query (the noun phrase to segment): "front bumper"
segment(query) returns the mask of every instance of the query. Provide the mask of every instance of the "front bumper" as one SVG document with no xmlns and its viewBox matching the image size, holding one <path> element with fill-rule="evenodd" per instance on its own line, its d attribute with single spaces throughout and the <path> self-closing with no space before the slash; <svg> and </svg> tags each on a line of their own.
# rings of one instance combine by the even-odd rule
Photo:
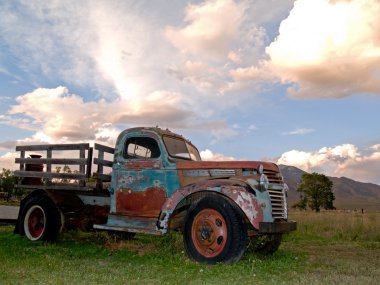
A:
<svg viewBox="0 0 380 285">
<path fill-rule="evenodd" d="M 293 231 L 297 229 L 297 223 L 294 221 L 288 221 L 286 222 L 260 222 L 259 229 L 259 233 L 262 234 L 280 234 L 289 232 Z"/>
</svg>

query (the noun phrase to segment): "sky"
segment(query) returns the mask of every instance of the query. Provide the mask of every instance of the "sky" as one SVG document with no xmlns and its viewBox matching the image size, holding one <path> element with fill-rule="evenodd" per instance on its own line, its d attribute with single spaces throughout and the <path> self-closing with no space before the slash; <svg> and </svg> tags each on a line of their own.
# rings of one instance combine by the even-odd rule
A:
<svg viewBox="0 0 380 285">
<path fill-rule="evenodd" d="M 84 1 L 4 0 L 0 5 L 0 167 L 15 169 L 15 145 L 57 143 L 96 142 L 112 146 L 121 130 L 137 126 L 157 126 L 177 132 L 188 138 L 197 146 L 204 160 L 266 160 L 339 177 L 345 176 L 359 181 L 380 184 L 380 61 L 380 0 L 215 0 L 193 1 L 173 0 L 105 1 Z"/>
</svg>

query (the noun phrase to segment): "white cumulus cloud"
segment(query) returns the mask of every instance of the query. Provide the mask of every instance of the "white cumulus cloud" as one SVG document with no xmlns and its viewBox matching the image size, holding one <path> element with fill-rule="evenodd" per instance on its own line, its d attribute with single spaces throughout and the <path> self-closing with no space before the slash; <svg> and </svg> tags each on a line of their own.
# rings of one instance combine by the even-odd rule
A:
<svg viewBox="0 0 380 285">
<path fill-rule="evenodd" d="M 8 114 L 0 116 L 0 124 L 5 124 L 35 132 L 28 138 L 19 140 L 15 142 L 8 141 L 0 143 L 0 148 L 5 150 L 13 148 L 16 143 L 31 143 L 35 142 L 46 143 L 65 143 L 96 140 L 113 145 L 121 128 L 125 128 L 133 126 L 159 126 L 164 128 L 201 130 L 211 134 L 214 141 L 236 134 L 224 120 L 211 120 L 206 116 L 194 116 L 192 103 L 180 93 L 164 90 L 157 90 L 142 98 L 128 99 L 120 98 L 110 101 L 102 99 L 90 101 L 85 101 L 81 96 L 71 93 L 67 87 L 60 86 L 56 88 L 38 88 L 16 98 L 16 103 L 9 109 Z"/>
<path fill-rule="evenodd" d="M 207 161 L 232 161 L 237 160 L 233 157 L 224 155 L 219 153 L 215 153 L 208 149 L 207 149 L 200 152 L 200 157 L 201 155 L 202 160 Z"/>
<path fill-rule="evenodd" d="M 308 172 L 319 172 L 327 175 L 340 177 L 343 176 L 351 178 L 355 180 L 366 182 L 370 181 L 380 184 L 380 179 L 378 175 L 380 168 L 380 153 L 377 145 L 362 150 L 352 144 L 344 144 L 331 147 L 324 147 L 319 150 L 309 152 L 297 150 L 293 150 L 283 153 L 277 161 L 278 164 L 281 164 L 294 166 Z"/>
<path fill-rule="evenodd" d="M 166 36 L 171 43 L 178 48 L 186 52 L 197 53 L 201 53 L 207 56 L 222 57 L 227 57 L 233 43 L 237 38 L 239 34 L 239 27 L 243 19 L 244 13 L 246 6 L 245 2 L 236 3 L 232 0 L 208 0 L 198 5 L 190 4 L 186 8 L 184 21 L 186 26 L 180 27 L 167 27 L 165 31 Z"/>
<path fill-rule="evenodd" d="M 66 87 L 61 86 L 53 89 L 43 88 L 39 88 L 16 98 L 17 104 L 13 105 L 9 111 L 8 124 L 16 123 L 22 119 L 29 120 L 28 128 L 35 131 L 34 138 L 41 141 L 56 142 L 69 142 L 87 140 L 102 139 L 106 141 L 114 142 L 115 136 L 119 130 L 114 126 L 118 124 L 130 125 L 141 124 L 156 125 L 160 124 L 165 125 L 176 124 L 180 125 L 185 123 L 188 117 L 192 113 L 182 108 L 178 102 L 183 95 L 167 91 L 156 91 L 141 99 L 130 100 L 120 99 L 108 102 L 104 100 L 92 101 L 84 101 L 82 97 L 71 93 Z M 23 126 L 16 125 L 22 128 Z"/>
<path fill-rule="evenodd" d="M 339 98 L 349 96 L 356 93 L 363 93 L 380 94 L 380 24 L 379 20 L 380 10 L 380 2 L 376 0 L 357 0 L 353 1 L 339 0 L 334 1 L 324 0 L 299 0 L 294 3 L 294 7 L 290 13 L 289 17 L 281 23 L 278 37 L 267 47 L 266 51 L 270 58 L 271 71 L 285 83 L 293 85 L 288 89 L 289 95 L 296 98 Z"/>
<path fill-rule="evenodd" d="M 4 167 L 5 169 L 16 170 L 18 165 L 15 164 L 15 158 L 20 156 L 17 153 L 13 152 L 8 152 L 3 155 L 0 156 L 0 172 Z"/>
</svg>

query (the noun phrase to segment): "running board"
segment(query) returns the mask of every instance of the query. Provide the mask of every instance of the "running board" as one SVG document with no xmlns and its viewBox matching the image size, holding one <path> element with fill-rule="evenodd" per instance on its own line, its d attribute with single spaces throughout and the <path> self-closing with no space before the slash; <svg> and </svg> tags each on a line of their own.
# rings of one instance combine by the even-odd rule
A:
<svg viewBox="0 0 380 285">
<path fill-rule="evenodd" d="M 157 221 L 157 218 L 152 218 L 136 217 L 116 215 L 109 215 L 108 219 L 107 224 L 96 224 L 92 227 L 97 230 L 116 231 L 124 232 L 143 233 L 157 235 L 162 235 L 163 233 L 157 229 L 156 225 Z"/>
</svg>

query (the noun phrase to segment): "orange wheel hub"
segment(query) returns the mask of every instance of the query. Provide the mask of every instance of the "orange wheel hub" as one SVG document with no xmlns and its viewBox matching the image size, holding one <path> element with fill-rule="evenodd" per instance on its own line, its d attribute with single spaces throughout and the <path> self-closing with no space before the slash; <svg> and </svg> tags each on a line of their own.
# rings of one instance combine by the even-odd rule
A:
<svg viewBox="0 0 380 285">
<path fill-rule="evenodd" d="M 217 211 L 212 209 L 203 209 L 195 216 L 192 227 L 192 240 L 197 251 L 202 255 L 206 257 L 214 257 L 218 255 L 222 252 L 225 247 L 227 239 L 227 228 L 225 220 L 221 214 Z"/>
</svg>

